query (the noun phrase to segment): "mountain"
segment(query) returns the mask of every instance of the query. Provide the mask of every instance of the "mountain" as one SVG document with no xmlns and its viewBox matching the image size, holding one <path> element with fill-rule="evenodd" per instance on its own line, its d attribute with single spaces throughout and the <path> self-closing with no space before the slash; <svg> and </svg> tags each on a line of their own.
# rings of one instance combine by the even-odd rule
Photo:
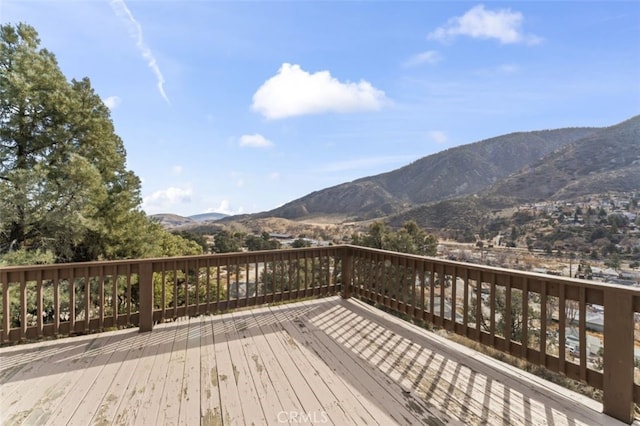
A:
<svg viewBox="0 0 640 426">
<path fill-rule="evenodd" d="M 229 216 L 225 214 L 212 212 L 213 213 L 206 213 L 194 215 L 187 217 L 169 213 L 159 214 L 154 214 L 150 216 L 166 228 L 177 228 L 192 225 L 196 225 L 205 222 L 210 222 L 222 219 Z"/>
<path fill-rule="evenodd" d="M 205 213 L 189 216 L 189 219 L 191 219 L 197 222 L 214 221 L 216 221 L 224 218 L 228 216 L 228 215 L 221 213 L 212 212 L 208 213 Z"/>
<path fill-rule="evenodd" d="M 161 214 L 156 214 L 150 215 L 150 217 L 160 223 L 163 227 L 168 228 L 175 228 L 196 223 L 196 221 L 190 218 L 174 214 L 166 213 Z"/>
<path fill-rule="evenodd" d="M 614 126 L 603 129 L 587 137 L 581 139 L 534 163 L 526 169 L 512 175 L 495 185 L 488 191 L 487 195 L 507 194 L 519 202 L 572 199 L 584 195 L 613 191 L 628 192 L 640 189 L 640 115 Z"/>
<path fill-rule="evenodd" d="M 480 192 L 499 181 L 574 142 L 597 134 L 601 130 L 596 128 L 568 128 L 563 129 L 513 133 L 449 149 L 420 159 L 397 170 L 345 183 L 315 192 L 270 211 L 257 214 L 256 217 L 279 217 L 289 219 L 299 219 L 317 216 L 338 216 L 363 219 L 387 216 L 400 213 L 419 205 L 451 199 Z"/>
<path fill-rule="evenodd" d="M 640 116 L 636 116 L 617 125 L 600 129 L 553 152 L 499 181 L 484 190 L 472 195 L 455 199 L 422 205 L 389 217 L 388 221 L 393 225 L 400 225 L 408 220 L 413 220 L 423 227 L 431 229 L 443 229 L 447 228 L 462 229 L 482 226 L 493 212 L 508 207 L 541 201 L 570 200 L 583 196 L 613 192 L 633 192 L 640 191 Z"/>
</svg>

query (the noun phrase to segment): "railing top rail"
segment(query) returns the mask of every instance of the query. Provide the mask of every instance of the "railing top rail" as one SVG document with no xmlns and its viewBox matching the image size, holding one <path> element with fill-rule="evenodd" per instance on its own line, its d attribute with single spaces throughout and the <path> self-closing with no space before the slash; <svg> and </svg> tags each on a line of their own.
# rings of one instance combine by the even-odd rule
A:
<svg viewBox="0 0 640 426">
<path fill-rule="evenodd" d="M 325 247 L 309 247 L 285 249 L 242 252 L 220 253 L 196 255 L 147 258 L 141 258 L 114 260 L 49 264 L 23 265 L 11 266 L 0 266 L 0 272 L 16 272 L 24 270 L 30 270 L 28 271 L 82 268 L 134 264 L 142 264 L 163 262 L 170 261 L 184 261 L 189 260 L 212 259 L 243 258 L 277 254 L 299 253 L 301 252 L 311 254 L 315 252 L 338 252 L 340 246 L 327 246 Z"/>
<path fill-rule="evenodd" d="M 553 282 L 565 285 L 569 284 L 594 290 L 615 289 L 620 291 L 627 292 L 632 295 L 640 297 L 640 287 L 634 287 L 617 284 L 596 282 L 589 280 L 569 277 L 565 277 L 533 272 L 510 269 L 478 264 L 418 255 L 401 253 L 366 247 L 349 245 L 343 245 L 339 247 L 347 247 L 360 252 L 365 252 L 376 253 L 390 256 L 415 259 L 415 260 L 432 262 L 451 266 L 464 268 L 474 271 L 490 272 L 517 277 L 525 277 L 529 278 L 534 277 L 549 282 Z"/>
<path fill-rule="evenodd" d="M 286 255 L 290 253 L 305 253 L 309 254 L 330 252 L 338 255 L 346 249 L 350 249 L 354 252 L 364 252 L 381 254 L 387 256 L 413 259 L 419 261 L 426 261 L 461 268 L 465 268 L 470 271 L 487 272 L 525 278 L 535 278 L 548 282 L 587 288 L 600 291 L 605 290 L 614 290 L 624 292 L 635 297 L 640 297 L 640 288 L 616 284 L 602 283 L 577 278 L 563 277 L 539 273 L 509 269 L 424 256 L 395 252 L 373 248 L 344 244 L 321 247 L 312 247 L 257 251 L 214 254 L 207 254 L 191 256 L 165 257 L 70 263 L 35 265 L 25 265 L 0 267 L 0 273 L 13 273 L 23 271 L 33 272 L 37 271 L 64 270 L 79 268 L 89 268 L 111 266 L 129 265 L 133 264 L 138 265 L 170 261 L 184 261 L 214 259 L 221 260 L 225 259 L 252 258 L 276 254 L 281 255 Z"/>
</svg>

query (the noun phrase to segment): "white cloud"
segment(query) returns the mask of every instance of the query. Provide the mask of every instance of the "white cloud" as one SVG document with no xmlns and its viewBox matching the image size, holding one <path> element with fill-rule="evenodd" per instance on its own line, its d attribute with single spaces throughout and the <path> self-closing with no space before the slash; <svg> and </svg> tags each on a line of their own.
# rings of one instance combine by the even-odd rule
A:
<svg viewBox="0 0 640 426">
<path fill-rule="evenodd" d="M 474 38 L 489 39 L 496 39 L 505 44 L 518 43 L 537 44 L 542 40 L 538 37 L 533 35 L 526 35 L 522 33 L 521 28 L 523 20 L 523 15 L 519 12 L 512 12 L 511 9 L 501 9 L 493 11 L 485 9 L 484 5 L 479 5 L 474 7 L 461 16 L 452 18 L 443 26 L 438 28 L 428 35 L 428 39 L 447 40 L 459 35 L 466 35 Z"/>
<path fill-rule="evenodd" d="M 113 110 L 118 106 L 120 105 L 121 101 L 121 99 L 117 96 L 108 96 L 103 102 L 105 106 L 111 110 Z"/>
<path fill-rule="evenodd" d="M 177 205 L 188 203 L 192 202 L 193 191 L 191 187 L 182 188 L 178 187 L 169 187 L 169 188 L 155 192 L 149 196 L 143 198 L 142 208 L 149 214 L 171 212 L 172 208 Z"/>
<path fill-rule="evenodd" d="M 154 56 L 151 50 L 144 41 L 142 28 L 138 21 L 134 17 L 124 0 L 112 0 L 111 5 L 116 14 L 125 19 L 129 26 L 131 35 L 136 40 L 136 46 L 152 71 L 156 78 L 157 82 L 157 87 L 161 95 L 166 102 L 170 103 L 165 91 L 164 86 L 165 80 Z"/>
<path fill-rule="evenodd" d="M 247 135 L 242 135 L 239 139 L 239 146 L 243 147 L 264 148 L 273 146 L 273 143 L 260 134 L 254 134 L 250 135 L 246 134 Z"/>
<path fill-rule="evenodd" d="M 183 171 L 183 167 L 179 165 L 176 165 L 172 167 L 171 172 L 172 175 L 177 176 L 181 175 Z"/>
<path fill-rule="evenodd" d="M 267 80 L 253 95 L 252 109 L 268 119 L 278 119 L 294 116 L 332 112 L 345 113 L 360 111 L 380 110 L 385 102 L 385 93 L 364 80 L 357 83 L 349 82 L 342 82 L 331 76 L 330 71 L 320 71 L 312 74 L 302 69 L 299 65 L 284 63 L 276 75 Z"/>
<path fill-rule="evenodd" d="M 208 214 L 213 212 L 225 214 L 230 215 L 240 214 L 243 213 L 243 208 L 241 207 L 235 210 L 231 209 L 229 200 L 225 200 L 227 199 L 221 201 L 217 208 L 213 208 L 207 209 Z"/>
<path fill-rule="evenodd" d="M 443 144 L 447 142 L 448 138 L 445 132 L 437 130 L 433 130 L 433 131 L 428 132 L 428 136 L 430 139 L 438 144 Z"/>
<path fill-rule="evenodd" d="M 404 62 L 403 67 L 410 67 L 419 65 L 424 64 L 435 64 L 441 60 L 441 56 L 438 52 L 433 50 L 422 52 L 414 55 Z"/>
</svg>

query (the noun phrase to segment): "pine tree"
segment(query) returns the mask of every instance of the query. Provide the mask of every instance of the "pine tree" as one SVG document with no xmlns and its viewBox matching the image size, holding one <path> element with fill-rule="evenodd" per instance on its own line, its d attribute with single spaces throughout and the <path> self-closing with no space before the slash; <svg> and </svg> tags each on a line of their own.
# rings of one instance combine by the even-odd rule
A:
<svg viewBox="0 0 640 426">
<path fill-rule="evenodd" d="M 109 110 L 94 91 L 88 78 L 69 82 L 62 73 L 53 54 L 39 47 L 40 41 L 34 27 L 24 24 L 0 26 L 0 254 L 8 252 L 43 253 L 42 259 L 48 259 L 52 253 L 56 261 L 79 261 L 197 253 L 202 251 L 179 237 L 171 235 L 152 222 L 140 209 L 140 181 L 134 173 L 126 169 L 126 154 L 122 140 L 116 135 Z M 14 257 L 37 261 L 39 257 L 27 255 Z"/>
</svg>

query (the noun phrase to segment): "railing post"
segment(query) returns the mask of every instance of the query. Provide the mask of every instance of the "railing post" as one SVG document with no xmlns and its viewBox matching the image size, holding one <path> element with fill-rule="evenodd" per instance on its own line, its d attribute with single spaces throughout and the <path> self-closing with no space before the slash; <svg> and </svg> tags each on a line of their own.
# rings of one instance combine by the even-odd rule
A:
<svg viewBox="0 0 640 426">
<path fill-rule="evenodd" d="M 352 248 L 348 247 L 344 247 L 342 250 L 342 291 L 341 293 L 343 298 L 350 298 L 352 290 L 353 268 L 353 253 Z"/>
<path fill-rule="evenodd" d="M 633 298 L 627 293 L 613 289 L 604 289 L 604 339 L 603 394 L 603 412 L 630 425 L 633 420 L 634 404 L 633 400 L 634 376 L 634 355 Z"/>
<path fill-rule="evenodd" d="M 153 327 L 153 306 L 154 302 L 153 273 L 152 263 L 143 261 L 139 267 L 139 332 L 145 332 L 152 331 Z"/>
</svg>

